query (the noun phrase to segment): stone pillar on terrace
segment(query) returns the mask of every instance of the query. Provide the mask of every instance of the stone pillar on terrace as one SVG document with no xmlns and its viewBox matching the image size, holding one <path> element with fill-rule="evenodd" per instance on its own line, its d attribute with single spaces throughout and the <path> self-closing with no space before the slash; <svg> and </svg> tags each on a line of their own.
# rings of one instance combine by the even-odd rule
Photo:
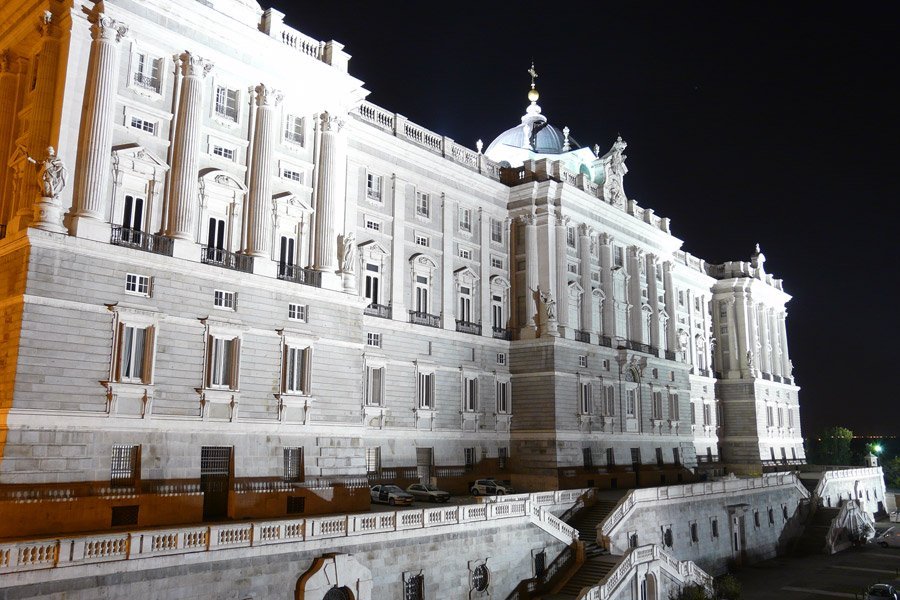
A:
<svg viewBox="0 0 900 600">
<path fill-rule="evenodd" d="M 538 249 L 537 229 L 536 218 L 534 214 L 530 214 L 520 217 L 524 226 L 526 268 L 525 283 L 525 309 L 526 313 L 524 323 L 520 323 L 520 338 L 535 338 L 537 324 L 536 319 L 538 307 L 536 300 L 536 295 L 539 284 Z"/>
<path fill-rule="evenodd" d="M 318 174 L 315 213 L 314 269 L 322 273 L 322 286 L 339 290 L 340 280 L 336 275 L 337 267 L 335 213 L 343 205 L 345 197 L 346 148 L 345 137 L 341 132 L 345 121 L 334 113 L 323 112 L 320 116 L 321 135 L 317 169 Z"/>
<path fill-rule="evenodd" d="M 760 342 L 760 360 L 759 369 L 763 372 L 768 373 L 772 373 L 771 360 L 771 344 L 769 338 L 769 327 L 767 309 L 763 304 L 759 304 L 757 310 L 757 320 Z"/>
<path fill-rule="evenodd" d="M 658 297 L 658 288 L 657 269 L 661 268 L 657 256 L 652 254 L 647 254 L 645 261 L 645 267 L 648 285 L 648 298 L 651 310 L 650 333 L 650 340 L 648 343 L 655 348 L 661 349 L 666 345 L 663 338 L 665 331 L 661 331 L 660 324 L 660 313 L 665 307 L 660 305 Z"/>
<path fill-rule="evenodd" d="M 248 203 L 248 217 L 247 238 L 244 253 L 264 260 L 254 260 L 254 273 L 263 270 L 274 270 L 274 264 L 271 260 L 271 234 L 272 194 L 271 185 L 273 160 L 272 156 L 276 138 L 276 125 L 277 121 L 276 108 L 282 97 L 281 92 L 263 84 L 255 87 L 255 98 L 257 106 L 254 132 Z"/>
<path fill-rule="evenodd" d="M 769 311 L 768 316 L 769 337 L 772 349 L 771 354 L 772 374 L 780 376 L 783 374 L 783 369 L 781 340 L 778 327 L 777 315 L 774 309 Z"/>
<path fill-rule="evenodd" d="M 555 238 L 556 283 L 555 281 L 557 317 L 560 331 L 565 338 L 567 332 L 570 328 L 569 301 L 567 247 L 567 235 L 569 218 L 557 214 Z M 573 337 L 573 334 L 567 336 Z"/>
<path fill-rule="evenodd" d="M 792 368 L 788 352 L 788 346 L 786 330 L 786 324 L 787 312 L 783 311 L 778 314 L 778 329 L 781 342 L 782 356 L 782 377 L 792 377 Z"/>
<path fill-rule="evenodd" d="M 168 221 L 165 233 L 169 237 L 179 240 L 194 240 L 194 218 L 199 206 L 198 199 L 198 184 L 199 160 L 203 106 L 203 81 L 213 66 L 211 62 L 189 52 L 185 52 L 173 58 L 180 67 L 182 76 L 181 91 L 178 101 L 175 133 L 170 174 Z"/>
<path fill-rule="evenodd" d="M 625 337 L 624 333 L 615 331 L 615 302 L 612 272 L 613 254 L 613 239 L 608 233 L 602 233 L 597 237 L 600 248 L 601 288 L 605 297 L 601 314 L 601 331 L 604 336 L 612 338 L 618 335 Z"/>
<path fill-rule="evenodd" d="M 595 321 L 597 316 L 593 314 L 593 300 L 591 274 L 592 268 L 591 238 L 594 231 L 586 224 L 580 224 L 579 229 L 580 278 L 580 283 L 583 290 L 583 294 L 581 308 L 581 330 L 592 333 L 596 330 Z"/>
<path fill-rule="evenodd" d="M 84 113 L 79 134 L 78 153 L 75 175 L 74 204 L 70 229 L 73 235 L 90 238 L 99 241 L 108 241 L 109 197 L 107 190 L 109 184 L 114 113 L 118 80 L 118 44 L 129 28 L 102 13 L 94 13 L 89 16 L 92 38 L 84 96 Z"/>
</svg>

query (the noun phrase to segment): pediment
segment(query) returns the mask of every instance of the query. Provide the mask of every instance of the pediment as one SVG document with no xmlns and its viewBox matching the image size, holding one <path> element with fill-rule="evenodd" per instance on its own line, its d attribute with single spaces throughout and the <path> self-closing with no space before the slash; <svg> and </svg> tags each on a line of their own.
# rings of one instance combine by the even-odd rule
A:
<svg viewBox="0 0 900 600">
<path fill-rule="evenodd" d="M 502 276 L 498 275 L 494 275 L 490 277 L 490 282 L 491 286 L 496 287 L 503 289 L 509 289 L 511 286 L 510 282 Z"/>
<path fill-rule="evenodd" d="M 120 160 L 126 158 L 167 171 L 170 167 L 161 159 L 149 151 L 139 144 L 132 143 L 112 147 L 112 154 L 114 158 Z"/>
<path fill-rule="evenodd" d="M 247 192 L 246 185 L 230 173 L 220 169 L 209 168 L 201 170 L 199 175 L 202 183 L 214 183 L 218 185 L 243 192 Z"/>
<path fill-rule="evenodd" d="M 387 249 L 385 249 L 383 245 L 374 240 L 370 240 L 358 244 L 358 248 L 361 253 L 366 253 L 372 255 L 376 254 L 383 255 L 387 255 L 388 253 Z"/>
<path fill-rule="evenodd" d="M 415 253 L 410 257 L 409 262 L 414 266 L 418 265 L 430 267 L 430 268 L 435 269 L 439 267 L 436 261 L 429 256 L 423 253 Z"/>
<path fill-rule="evenodd" d="M 283 192 L 273 195 L 273 200 L 277 206 L 293 207 L 307 213 L 311 213 L 313 210 L 311 205 L 303 200 L 301 197 L 291 192 Z"/>
<path fill-rule="evenodd" d="M 480 278 L 478 274 L 474 270 L 467 266 L 454 270 L 454 276 L 459 279 L 469 279 L 473 281 L 478 281 Z"/>
</svg>

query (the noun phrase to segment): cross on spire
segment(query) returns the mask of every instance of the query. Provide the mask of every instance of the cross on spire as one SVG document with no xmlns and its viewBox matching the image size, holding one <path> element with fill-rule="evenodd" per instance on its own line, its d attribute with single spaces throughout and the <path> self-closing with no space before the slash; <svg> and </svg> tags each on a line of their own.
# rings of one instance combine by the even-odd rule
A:
<svg viewBox="0 0 900 600">
<path fill-rule="evenodd" d="M 533 60 L 531 66 L 528 72 L 531 77 L 531 88 L 534 89 L 535 87 L 535 80 L 538 76 L 537 72 L 535 70 Z"/>
</svg>

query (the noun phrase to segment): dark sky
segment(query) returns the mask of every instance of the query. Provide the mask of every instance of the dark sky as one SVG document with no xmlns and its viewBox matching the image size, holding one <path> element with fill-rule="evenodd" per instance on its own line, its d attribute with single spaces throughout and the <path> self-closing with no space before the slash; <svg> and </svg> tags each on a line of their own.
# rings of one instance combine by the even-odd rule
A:
<svg viewBox="0 0 900 600">
<path fill-rule="evenodd" d="M 558 128 L 567 125 L 580 144 L 608 149 L 619 132 L 628 143 L 627 195 L 672 220 L 672 232 L 685 241 L 684 249 L 711 262 L 748 259 L 756 241 L 767 255 L 766 269 L 782 279 L 793 298 L 788 307 L 789 346 L 801 395 L 802 425 L 806 436 L 835 423 L 860 434 L 895 435 L 900 431 L 899 393 L 889 381 L 898 364 L 897 340 L 900 323 L 890 284 L 897 273 L 898 171 L 900 43 L 894 2 L 644 2 L 633 0 L 578 2 L 347 2 L 295 3 L 284 0 L 271 4 L 287 14 L 285 22 L 316 38 L 340 40 L 351 55 L 350 73 L 366 82 L 370 101 L 472 148 L 479 137 L 487 144 L 502 131 L 517 124 L 525 108 L 530 60 L 535 61 L 543 111 Z"/>
</svg>

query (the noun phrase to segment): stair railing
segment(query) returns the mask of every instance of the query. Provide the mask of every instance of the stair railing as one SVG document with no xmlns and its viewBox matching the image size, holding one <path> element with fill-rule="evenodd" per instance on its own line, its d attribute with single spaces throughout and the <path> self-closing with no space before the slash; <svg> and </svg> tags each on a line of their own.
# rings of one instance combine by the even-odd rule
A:
<svg viewBox="0 0 900 600">
<path fill-rule="evenodd" d="M 581 542 L 576 541 L 565 547 L 540 576 L 534 577 L 521 581 L 511 593 L 507 596 L 506 600 L 529 600 L 534 597 L 548 593 L 561 582 L 562 577 L 569 573 L 573 567 L 577 566 L 579 557 L 578 546 Z"/>
</svg>

